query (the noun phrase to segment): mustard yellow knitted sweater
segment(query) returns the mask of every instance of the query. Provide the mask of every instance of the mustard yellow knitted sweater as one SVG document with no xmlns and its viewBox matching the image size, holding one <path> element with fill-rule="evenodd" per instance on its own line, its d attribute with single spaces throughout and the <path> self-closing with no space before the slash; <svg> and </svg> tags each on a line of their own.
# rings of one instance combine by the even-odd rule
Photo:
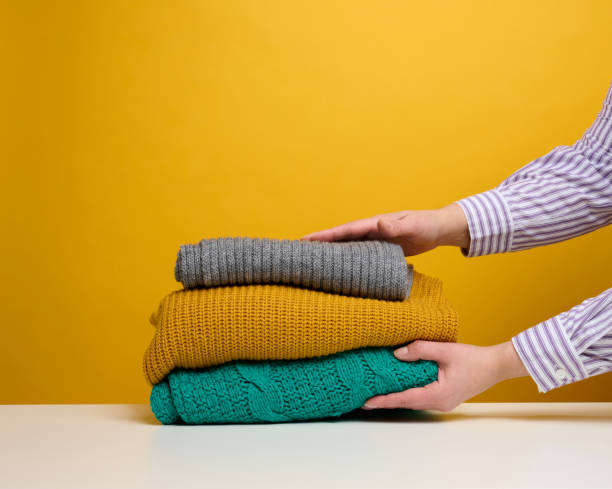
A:
<svg viewBox="0 0 612 489">
<path fill-rule="evenodd" d="M 441 280 L 415 272 L 411 295 L 405 301 L 391 301 L 345 296 L 286 285 L 244 285 L 174 291 L 166 296 L 149 320 L 156 327 L 154 337 L 145 353 L 144 370 L 146 377 L 151 384 L 159 383 L 174 367 L 199 368 L 222 364 L 234 360 L 290 360 L 320 356 L 363 347 L 394 346 L 418 339 L 442 341 L 456 341 L 458 319 L 456 313 L 443 294 Z"/>
</svg>

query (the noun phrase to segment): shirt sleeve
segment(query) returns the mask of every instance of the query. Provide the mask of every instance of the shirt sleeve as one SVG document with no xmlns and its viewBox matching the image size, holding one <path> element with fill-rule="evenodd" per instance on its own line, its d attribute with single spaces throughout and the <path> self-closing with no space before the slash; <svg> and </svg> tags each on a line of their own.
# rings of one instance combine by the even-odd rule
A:
<svg viewBox="0 0 612 489">
<path fill-rule="evenodd" d="M 494 189 L 457 201 L 466 214 L 471 240 L 469 249 L 462 249 L 462 253 L 469 257 L 527 249 L 557 242 L 587 233 L 612 222 L 612 84 L 602 107 L 594 123 L 573 146 L 558 146 L 546 155 L 533 161 L 510 176 Z M 541 393 L 561 386 L 612 370 L 612 289 L 608 289 L 596 297 L 588 299 L 571 309 L 526 330 L 512 338 L 513 346 Z"/>
<path fill-rule="evenodd" d="M 537 385 L 540 392 L 546 392 L 552 389 L 596 375 L 612 371 L 612 287 L 598 296 L 586 300 L 570 310 L 534 326 L 526 330 L 512 338 L 514 347 L 530 375 Z"/>
<path fill-rule="evenodd" d="M 612 220 L 612 83 L 602 108 L 593 124 L 573 146 L 559 146 L 515 172 L 495 188 L 457 201 L 466 215 L 471 239 L 469 249 L 461 249 L 465 256 L 472 257 L 496 253 L 516 251 L 558 242 L 584 234 L 609 224 Z"/>
</svg>

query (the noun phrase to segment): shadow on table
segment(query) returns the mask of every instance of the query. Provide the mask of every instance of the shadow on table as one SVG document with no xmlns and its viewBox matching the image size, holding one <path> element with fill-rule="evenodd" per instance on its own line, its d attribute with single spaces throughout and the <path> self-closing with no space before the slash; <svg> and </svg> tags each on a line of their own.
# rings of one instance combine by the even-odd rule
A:
<svg viewBox="0 0 612 489">
<path fill-rule="evenodd" d="M 526 413 L 509 410 L 496 412 L 480 412 L 468 413 L 454 412 L 446 413 L 426 411 L 415 411 L 399 409 L 395 410 L 357 410 L 334 419 L 324 420 L 341 422 L 346 420 L 372 422 L 410 423 L 419 422 L 454 422 L 481 419 L 498 419 L 545 422 L 550 421 L 595 422 L 612 421 L 612 411 L 586 414 L 578 410 L 573 412 L 569 409 L 563 412 L 555 413 Z"/>
<path fill-rule="evenodd" d="M 511 409 L 493 412 L 477 412 L 471 413 L 453 412 L 447 413 L 402 409 L 392 409 L 366 410 L 358 409 L 337 417 L 312 420 L 301 420 L 292 423 L 340 423 L 354 421 L 373 423 L 419 423 L 442 422 L 454 422 L 481 419 L 499 419 L 533 421 L 552 421 L 593 422 L 612 421 L 612 412 L 601 411 L 593 414 L 585 414 L 579 410 L 573 412 L 570 408 L 562 412 L 554 413 L 543 412 L 530 414 L 523 412 L 518 412 Z M 125 411 L 121 411 L 122 416 L 127 420 L 147 425 L 162 426 L 155 418 L 148 404 L 133 404 Z M 268 424 L 270 423 L 253 423 L 257 425 Z M 181 424 L 173 426 L 191 426 Z"/>
<path fill-rule="evenodd" d="M 416 411 L 399 409 L 393 410 L 357 410 L 346 414 L 338 418 L 337 421 L 348 420 L 353 420 L 371 422 L 394 422 L 398 423 L 415 422 L 453 422 L 480 419 L 500 419 L 534 421 L 552 421 L 593 422 L 612 421 L 612 410 L 586 414 L 579 410 L 573 411 L 568 407 L 564 412 L 550 413 L 545 412 L 535 413 L 516 412 L 510 409 L 504 411 L 490 412 L 476 412 L 472 413 L 452 412 L 446 413 L 427 411 Z"/>
<path fill-rule="evenodd" d="M 307 423 L 328 422 L 333 423 L 349 421 L 380 422 L 400 422 L 404 423 L 408 422 L 441 421 L 441 414 L 424 411 L 402 410 L 403 409 L 389 410 L 364 410 L 358 409 L 338 417 L 310 420 L 300 420 L 292 422 L 294 423 Z M 150 425 L 163 426 L 156 419 L 148 404 L 131 404 L 119 413 L 114 413 L 127 420 L 143 424 Z M 172 426 L 191 426 L 180 423 Z M 251 423 L 254 424 L 271 424 L 269 423 Z"/>
<path fill-rule="evenodd" d="M 595 414 L 587 415 L 577 412 L 575 414 L 569 413 L 547 414 L 543 413 L 539 414 L 509 413 L 452 413 L 443 413 L 441 420 L 448 422 L 464 421 L 478 419 L 498 419 L 525 421 L 549 422 L 557 421 L 586 422 L 591 422 L 600 423 L 604 421 L 612 421 L 612 413 L 608 414 Z"/>
<path fill-rule="evenodd" d="M 337 418 L 333 418 L 325 419 L 325 421 L 335 422 L 350 421 L 381 422 L 409 423 L 412 422 L 432 422 L 441 421 L 444 415 L 440 413 L 436 413 L 429 411 L 425 411 L 402 409 L 386 409 L 370 410 L 356 409 Z"/>
</svg>

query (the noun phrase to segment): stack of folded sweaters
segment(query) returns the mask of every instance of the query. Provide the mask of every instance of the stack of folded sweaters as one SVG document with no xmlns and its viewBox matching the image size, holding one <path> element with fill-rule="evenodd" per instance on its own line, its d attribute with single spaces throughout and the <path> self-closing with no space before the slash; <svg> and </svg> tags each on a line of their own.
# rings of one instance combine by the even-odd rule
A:
<svg viewBox="0 0 612 489">
<path fill-rule="evenodd" d="M 419 339 L 455 342 L 457 333 L 457 315 L 442 293 L 442 281 L 416 272 L 405 260 L 400 245 L 378 241 L 340 242 L 336 243 L 244 238 L 217 238 L 179 247 L 174 277 L 185 287 L 167 295 L 150 318 L 156 332 L 144 356 L 144 374 L 153 387 L 150 401 L 155 417 L 164 424 L 183 422 L 188 424 L 278 422 L 338 416 L 360 407 L 370 397 L 428 384 L 437 379 L 437 364 L 428 361 L 402 362 L 393 356 L 394 347 Z"/>
</svg>

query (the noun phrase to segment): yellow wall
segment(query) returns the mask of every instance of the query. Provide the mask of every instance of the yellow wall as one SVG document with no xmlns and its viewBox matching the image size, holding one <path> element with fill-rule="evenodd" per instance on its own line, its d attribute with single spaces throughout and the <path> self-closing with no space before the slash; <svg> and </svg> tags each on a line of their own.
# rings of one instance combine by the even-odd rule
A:
<svg viewBox="0 0 612 489">
<path fill-rule="evenodd" d="M 561 144 L 572 144 L 594 120 L 612 77 L 611 1 L 416 2 L 410 1 L 195 1 L 166 2 L 106 1 L 92 2 L 13 2 L 0 12 L 0 40 L 8 63 L 2 76 L 1 178 L 2 240 L 2 308 L 0 350 L 0 402 L 146 402 L 149 390 L 141 372 L 141 356 L 153 332 L 147 318 L 163 295 L 179 287 L 172 275 L 178 245 L 208 237 L 238 235 L 292 238 L 350 220 L 388 211 L 437 207 L 494 186 L 519 167 Z M 440 249 L 412 260 L 419 271 L 444 278 L 446 291 L 463 318 L 460 341 L 481 344 L 497 343 L 608 288 L 612 269 L 609 257 L 610 228 L 565 243 L 520 253 L 467 259 L 456 249 Z M 507 382 L 475 399 L 481 401 L 612 400 L 612 375 L 604 375 L 541 396 L 529 378 Z"/>
</svg>

